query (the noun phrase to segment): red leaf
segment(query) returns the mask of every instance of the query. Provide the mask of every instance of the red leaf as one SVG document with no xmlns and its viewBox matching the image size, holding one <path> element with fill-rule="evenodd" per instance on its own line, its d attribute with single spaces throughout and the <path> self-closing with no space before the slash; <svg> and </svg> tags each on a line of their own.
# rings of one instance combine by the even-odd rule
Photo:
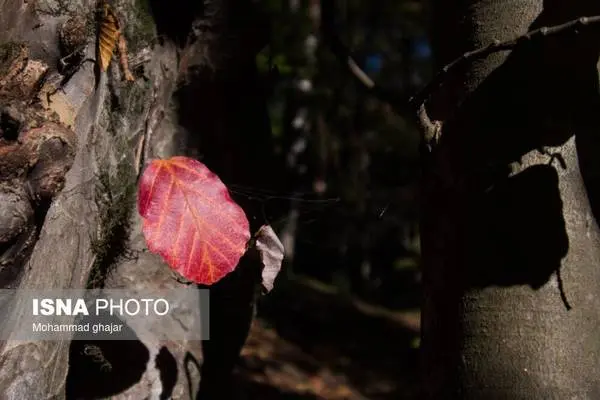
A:
<svg viewBox="0 0 600 400">
<path fill-rule="evenodd" d="M 153 160 L 144 172 L 140 180 L 138 196 L 138 209 L 143 221 L 143 233 L 150 251 L 161 255 L 170 266 L 184 277 L 194 282 L 208 285 L 213 284 L 234 270 L 245 251 L 247 242 L 250 238 L 249 223 L 243 210 L 232 200 L 226 187 L 218 177 L 199 161 L 190 158 L 178 156 L 165 160 Z"/>
</svg>

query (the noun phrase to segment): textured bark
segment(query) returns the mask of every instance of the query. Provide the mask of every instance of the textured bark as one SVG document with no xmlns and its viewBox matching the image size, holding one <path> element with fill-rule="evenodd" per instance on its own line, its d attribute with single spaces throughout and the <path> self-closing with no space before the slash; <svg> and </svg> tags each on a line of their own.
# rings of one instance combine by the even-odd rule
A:
<svg viewBox="0 0 600 400">
<path fill-rule="evenodd" d="M 0 141 L 0 219 L 0 267 L 2 287 L 41 288 L 83 288 L 90 284 L 90 271 L 99 268 L 115 268 L 103 284 L 104 288 L 143 287 L 148 293 L 177 285 L 163 261 L 147 252 L 133 198 L 111 206 L 111 212 L 130 206 L 124 220 L 106 224 L 101 191 L 112 190 L 119 196 L 135 181 L 140 165 L 152 158 L 186 154 L 199 157 L 226 182 L 265 187 L 273 168 L 265 154 L 272 154 L 268 119 L 259 76 L 253 58 L 269 38 L 259 27 L 265 26 L 251 1 L 162 2 L 126 0 L 112 3 L 118 13 L 128 43 L 130 67 L 136 82 L 125 82 L 116 54 L 106 75 L 101 75 L 96 87 L 94 63 L 84 62 L 62 89 L 53 93 L 69 70 L 57 61 L 83 42 L 85 55 L 94 58 L 95 32 L 72 20 L 91 18 L 96 1 L 36 1 L 0 0 L 0 44 L 27 42 L 29 60 L 16 68 L 16 76 L 0 64 L 0 103 L 2 114 L 2 139 L 10 138 L 19 121 L 36 121 L 35 128 L 42 124 L 44 141 L 32 151 L 27 140 L 8 144 Z M 4 399 L 89 398 L 99 396 L 126 399 L 155 398 L 189 398 L 197 395 L 201 373 L 203 398 L 228 398 L 232 369 L 248 331 L 253 312 L 256 285 L 261 282 L 258 262 L 244 258 L 238 270 L 211 289 L 211 342 L 197 343 L 119 342 L 105 342 L 104 354 L 113 355 L 114 372 L 109 374 L 82 361 L 80 342 L 5 342 L 0 347 L 0 397 Z M 126 233 L 126 249 L 137 257 L 119 258 L 113 243 L 104 253 L 98 247 L 116 224 Z M 2 98 L 2 89 L 15 82 L 15 76 L 22 80 L 18 100 L 27 99 L 26 105 Z M 262 221 L 261 205 L 242 203 L 255 231 Z M 100 176 L 107 173 L 114 179 L 111 187 L 104 187 Z M 30 76 L 41 66 L 45 73 L 43 82 Z M 75 134 L 76 144 L 59 132 Z M 23 158 L 7 164 L 11 156 L 24 154 Z"/>
<path fill-rule="evenodd" d="M 498 53 L 473 63 L 451 75 L 428 106 L 434 119 L 445 121 L 440 145 L 430 154 L 424 154 L 424 199 L 422 239 L 425 296 L 422 321 L 423 385 L 425 398 L 495 399 L 592 398 L 600 397 L 600 341 L 596 340 L 600 324 L 600 233 L 596 218 L 598 214 L 598 119 L 593 117 L 600 104 L 598 89 L 598 30 L 587 30 L 524 43 L 509 53 Z M 435 3 L 434 33 L 437 63 L 442 66 L 461 54 L 497 40 L 507 40 L 534 29 L 600 13 L 597 1 L 574 1 L 568 2 L 529 0 L 439 2 Z M 564 164 L 537 150 L 544 146 L 563 157 Z"/>
</svg>

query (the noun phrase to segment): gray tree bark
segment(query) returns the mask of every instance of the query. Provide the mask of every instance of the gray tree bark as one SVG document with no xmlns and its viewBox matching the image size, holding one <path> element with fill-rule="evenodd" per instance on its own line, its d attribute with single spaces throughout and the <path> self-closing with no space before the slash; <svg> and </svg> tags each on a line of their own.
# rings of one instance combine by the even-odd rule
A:
<svg viewBox="0 0 600 400">
<path fill-rule="evenodd" d="M 599 109 L 598 74 L 599 30 L 585 28 L 556 36 L 525 41 L 510 52 L 497 53 L 471 63 L 451 75 L 427 106 L 432 119 L 444 121 L 440 144 L 424 155 L 423 214 L 422 243 L 425 295 L 422 322 L 423 379 L 424 397 L 432 399 L 567 399 L 600 398 L 600 313 L 600 231 L 597 224 L 600 181 L 598 158 L 600 124 L 594 116 Z M 442 66 L 467 51 L 512 38 L 534 29 L 600 13 L 597 1 L 512 0 L 508 1 L 471 0 L 454 2 L 435 1 L 434 36 L 437 65 Z"/>
<path fill-rule="evenodd" d="M 95 58 L 94 1 L 40 1 L 0 0 L 0 196 L 0 280 L 3 288 L 84 288 L 97 283 L 99 270 L 103 275 L 101 286 L 118 289 L 140 284 L 149 292 L 179 285 L 164 262 L 147 251 L 135 203 L 136 181 L 141 168 L 152 157 L 197 156 L 226 182 L 264 187 L 270 182 L 270 135 L 264 94 L 253 58 L 268 41 L 268 32 L 253 2 L 243 0 L 170 3 L 128 0 L 111 2 L 117 12 L 129 49 L 129 63 L 136 81 L 124 82 L 116 53 L 106 75 L 97 82 L 93 63 L 84 62 L 69 79 L 68 69 L 58 69 L 59 60 L 79 48 L 88 57 Z M 76 342 L 2 342 L 0 348 L 0 397 L 4 399 L 56 399 L 100 396 L 125 399 L 154 398 L 191 398 L 201 393 L 203 398 L 228 398 L 231 387 L 231 372 L 249 329 L 260 271 L 255 262 L 244 258 L 238 270 L 211 288 L 211 341 L 180 343 L 137 342 L 106 343 L 105 354 L 114 354 L 112 374 L 87 365 Z M 262 222 L 260 206 L 240 199 L 255 231 Z M 108 191 L 113 202 L 102 200 Z M 128 379 L 120 371 L 134 374 Z"/>
</svg>

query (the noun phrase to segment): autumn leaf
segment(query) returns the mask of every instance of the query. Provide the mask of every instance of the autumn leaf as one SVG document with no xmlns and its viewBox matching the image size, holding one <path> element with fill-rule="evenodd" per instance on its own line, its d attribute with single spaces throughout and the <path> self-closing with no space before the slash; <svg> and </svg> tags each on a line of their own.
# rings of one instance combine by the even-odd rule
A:
<svg viewBox="0 0 600 400">
<path fill-rule="evenodd" d="M 275 280 L 280 271 L 284 255 L 284 247 L 270 225 L 263 225 L 256 234 L 256 241 L 255 245 L 260 255 L 261 261 L 263 263 L 262 278 L 262 284 L 266 291 L 270 292 L 273 288 Z"/>
<path fill-rule="evenodd" d="M 119 23 L 117 17 L 111 7 L 106 3 L 104 3 L 102 8 L 98 36 L 98 52 L 100 69 L 103 71 L 107 70 L 112 58 L 113 53 L 120 35 L 121 35 Z"/>
<path fill-rule="evenodd" d="M 169 266 L 187 279 L 196 283 L 209 285 L 215 283 L 234 270 L 245 251 L 250 236 L 249 223 L 243 210 L 232 200 L 226 187 L 221 180 L 202 163 L 190 158 L 178 156 L 165 160 L 153 160 L 144 172 L 140 180 L 138 196 L 138 209 L 143 221 L 143 233 L 150 251 L 162 256 Z"/>
</svg>

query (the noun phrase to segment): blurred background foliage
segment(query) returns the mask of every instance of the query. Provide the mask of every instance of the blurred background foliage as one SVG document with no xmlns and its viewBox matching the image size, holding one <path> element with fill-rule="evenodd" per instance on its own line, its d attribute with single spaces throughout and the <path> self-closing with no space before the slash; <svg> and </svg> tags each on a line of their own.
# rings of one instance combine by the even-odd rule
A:
<svg viewBox="0 0 600 400">
<path fill-rule="evenodd" d="M 344 61 L 336 58 L 320 35 L 321 7 L 320 0 L 262 0 L 262 5 L 272 24 L 271 42 L 256 58 L 269 98 L 269 114 L 272 128 L 273 154 L 280 171 L 267 171 L 273 182 L 273 188 L 250 188 L 228 184 L 231 191 L 262 203 L 263 213 L 281 238 L 286 250 L 285 266 L 272 293 L 262 298 L 237 370 L 245 398 L 269 399 L 401 399 L 418 398 L 417 360 L 420 322 L 419 173 L 418 134 L 412 121 L 370 95 L 353 77 Z M 430 79 L 432 62 L 427 30 L 429 14 L 428 3 L 418 0 L 336 0 L 334 13 L 336 31 L 362 69 L 380 85 L 397 92 L 400 98 L 409 98 Z"/>
<path fill-rule="evenodd" d="M 287 251 L 288 272 L 295 275 L 305 275 L 334 286 L 345 293 L 393 308 L 418 307 L 419 253 L 418 226 L 418 135 L 412 122 L 394 112 L 390 106 L 370 97 L 320 39 L 320 0 L 263 0 L 263 6 L 272 21 L 271 43 L 258 55 L 257 62 L 271 92 L 269 108 L 276 153 L 286 167 L 286 196 L 291 205 L 289 215 L 273 223 L 282 235 Z M 417 0 L 383 0 L 374 2 L 353 0 L 336 1 L 336 29 L 341 38 L 351 50 L 356 61 L 376 82 L 408 97 L 431 77 L 431 52 L 427 36 L 427 4 Z"/>
</svg>

